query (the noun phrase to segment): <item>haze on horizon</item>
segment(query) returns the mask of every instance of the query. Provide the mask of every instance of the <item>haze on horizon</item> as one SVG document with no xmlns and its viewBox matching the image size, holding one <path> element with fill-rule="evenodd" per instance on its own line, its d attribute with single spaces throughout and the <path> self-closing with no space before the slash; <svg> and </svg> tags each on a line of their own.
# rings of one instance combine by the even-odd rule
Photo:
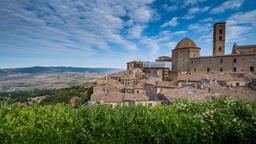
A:
<svg viewBox="0 0 256 144">
<path fill-rule="evenodd" d="M 101 67 L 126 68 L 126 62 L 132 60 L 153 60 L 159 56 L 164 55 L 170 55 L 170 51 L 174 48 L 178 41 L 185 37 L 193 39 L 201 49 L 202 55 L 212 55 L 212 25 L 216 22 L 223 21 L 227 21 L 226 46 L 226 53 L 230 53 L 233 43 L 244 44 L 256 44 L 256 0 L 220 0 L 216 1 L 208 0 L 104 0 L 46 0 L 42 1 L 26 0 L 1 0 L 0 3 L 0 68 L 38 66 L 62 66 L 85 67 Z"/>
</svg>

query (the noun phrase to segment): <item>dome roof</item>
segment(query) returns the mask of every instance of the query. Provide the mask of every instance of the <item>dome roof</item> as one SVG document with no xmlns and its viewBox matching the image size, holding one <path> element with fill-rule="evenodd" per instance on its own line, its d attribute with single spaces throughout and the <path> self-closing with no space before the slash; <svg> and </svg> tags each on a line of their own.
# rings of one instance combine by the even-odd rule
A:
<svg viewBox="0 0 256 144">
<path fill-rule="evenodd" d="M 186 48 L 197 47 L 194 41 L 186 37 L 187 38 L 182 39 L 176 46 L 175 49 Z"/>
</svg>

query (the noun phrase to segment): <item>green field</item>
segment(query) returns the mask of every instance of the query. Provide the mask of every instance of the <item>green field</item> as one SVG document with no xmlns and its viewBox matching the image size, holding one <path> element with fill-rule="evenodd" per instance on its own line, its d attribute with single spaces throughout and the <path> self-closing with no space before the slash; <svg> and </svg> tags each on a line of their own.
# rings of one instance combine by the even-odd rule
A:
<svg viewBox="0 0 256 144">
<path fill-rule="evenodd" d="M 83 106 L 77 109 L 73 109 L 68 105 L 62 104 L 41 106 L 43 105 L 22 106 L 18 104 L 16 105 L 11 105 L 2 102 L 0 108 L 0 139 L 1 143 L 88 143 L 177 143 L 244 143 L 248 144 L 252 143 L 256 143 L 256 102 L 244 102 L 246 101 L 227 98 L 224 98 L 213 101 L 205 102 L 197 102 L 179 101 L 167 106 L 149 107 L 138 106 L 132 107 L 118 107 L 113 109 L 106 106 Z"/>
</svg>

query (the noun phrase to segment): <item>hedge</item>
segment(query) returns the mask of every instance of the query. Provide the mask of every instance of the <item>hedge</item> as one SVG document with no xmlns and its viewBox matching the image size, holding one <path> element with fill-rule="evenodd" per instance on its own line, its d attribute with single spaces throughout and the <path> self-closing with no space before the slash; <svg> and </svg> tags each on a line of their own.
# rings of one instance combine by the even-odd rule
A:
<svg viewBox="0 0 256 144">
<path fill-rule="evenodd" d="M 111 108 L 107 106 L 98 105 L 92 106 L 83 106 L 77 109 L 73 109 L 68 105 L 64 104 L 50 105 L 45 106 L 37 105 L 28 106 L 16 105 L 11 105 L 4 103 L 0 103 L 0 142 L 3 143 L 64 143 L 138 143 L 205 143 L 209 144 L 214 143 L 256 143 L 256 102 L 246 102 L 242 100 L 224 98 L 213 101 L 205 102 L 199 102 L 179 101 L 167 106 L 148 107 L 140 106 L 123 107 Z"/>
</svg>

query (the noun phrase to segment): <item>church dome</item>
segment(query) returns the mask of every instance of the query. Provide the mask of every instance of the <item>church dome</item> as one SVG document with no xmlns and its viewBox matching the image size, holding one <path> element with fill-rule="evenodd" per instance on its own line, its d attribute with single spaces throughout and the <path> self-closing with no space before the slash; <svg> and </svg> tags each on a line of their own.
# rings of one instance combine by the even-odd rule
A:
<svg viewBox="0 0 256 144">
<path fill-rule="evenodd" d="M 186 48 L 188 48 L 197 47 L 194 41 L 186 37 L 187 38 L 182 39 L 176 46 L 175 49 Z"/>
</svg>

